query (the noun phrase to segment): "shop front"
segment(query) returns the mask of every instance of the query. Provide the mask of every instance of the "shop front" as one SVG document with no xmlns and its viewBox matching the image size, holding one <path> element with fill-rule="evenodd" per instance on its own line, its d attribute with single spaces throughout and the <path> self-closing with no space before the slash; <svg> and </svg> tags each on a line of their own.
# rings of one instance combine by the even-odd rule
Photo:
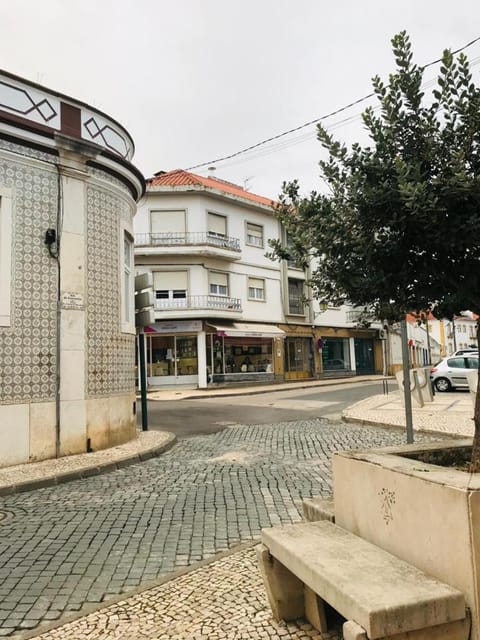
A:
<svg viewBox="0 0 480 640">
<path fill-rule="evenodd" d="M 357 375 L 377 373 L 381 373 L 383 369 L 383 360 L 382 343 L 377 337 L 377 331 L 373 329 L 316 327 L 316 348 L 321 360 L 322 377 L 332 377 L 346 375 Z"/>
<path fill-rule="evenodd" d="M 285 343 L 285 351 L 284 374 L 285 380 L 307 379 L 315 377 L 314 345 L 312 335 L 308 337 L 298 336 L 287 336 Z"/>
<path fill-rule="evenodd" d="M 198 334 L 203 330 L 202 321 L 192 321 L 158 322 L 145 329 L 147 380 L 148 384 L 154 386 L 185 385 L 198 385 L 199 362 L 198 355 Z"/>
<path fill-rule="evenodd" d="M 357 375 L 367 374 L 371 374 L 375 373 L 374 339 L 364 338 L 355 338 L 354 343 L 356 367 L 356 371 Z"/>
<path fill-rule="evenodd" d="M 338 373 L 342 372 L 346 373 L 352 371 L 351 364 L 350 347 L 350 339 L 346 337 L 324 337 L 322 347 L 322 367 L 324 374 L 333 373 Z"/>
<path fill-rule="evenodd" d="M 280 357 L 281 353 L 279 342 L 283 341 L 284 332 L 274 325 L 262 325 L 246 323 L 233 323 L 229 325 L 208 324 L 206 328 L 206 355 L 208 382 L 215 384 L 222 383 L 257 382 L 274 382 L 276 373 L 281 369 Z"/>
</svg>

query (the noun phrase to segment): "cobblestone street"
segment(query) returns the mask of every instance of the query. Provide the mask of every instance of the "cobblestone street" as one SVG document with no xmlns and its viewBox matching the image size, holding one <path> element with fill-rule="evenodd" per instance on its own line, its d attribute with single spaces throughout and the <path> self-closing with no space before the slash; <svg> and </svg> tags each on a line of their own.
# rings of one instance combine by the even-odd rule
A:
<svg viewBox="0 0 480 640">
<path fill-rule="evenodd" d="M 3 498 L 0 502 L 0 511 L 5 516 L 0 522 L 0 637 L 35 629 L 39 624 L 61 619 L 65 615 L 85 611 L 85 605 L 98 605 L 150 583 L 166 573 L 183 568 L 242 542 L 258 538 L 262 527 L 300 520 L 301 498 L 331 493 L 330 457 L 335 450 L 403 443 L 406 435 L 398 430 L 344 425 L 318 419 L 272 425 L 231 427 L 214 435 L 185 439 L 161 457 L 104 475 Z"/>
</svg>

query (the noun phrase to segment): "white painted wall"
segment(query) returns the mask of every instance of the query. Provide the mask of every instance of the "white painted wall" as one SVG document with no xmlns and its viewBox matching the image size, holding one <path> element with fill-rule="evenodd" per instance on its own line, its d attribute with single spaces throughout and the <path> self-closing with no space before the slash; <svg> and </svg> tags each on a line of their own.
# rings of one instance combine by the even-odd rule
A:
<svg viewBox="0 0 480 640">
<path fill-rule="evenodd" d="M 226 202 L 205 194 L 184 194 L 148 193 L 139 206 L 134 222 L 135 234 L 150 233 L 149 211 L 157 209 L 186 209 L 186 232 L 207 233 L 208 212 L 224 216 L 227 220 L 227 236 L 239 239 L 241 250 L 241 259 L 237 261 L 211 257 L 203 257 L 199 253 L 187 256 L 180 254 L 181 249 L 174 255 L 165 253 L 160 246 L 158 253 L 148 259 L 149 265 L 137 266 L 137 272 L 161 270 L 187 269 L 189 274 L 189 295 L 209 295 L 208 271 L 226 272 L 229 276 L 229 296 L 241 299 L 243 312 L 242 319 L 248 321 L 279 323 L 284 319 L 282 304 L 281 267 L 279 262 L 268 259 L 265 254 L 269 249 L 267 245 L 268 238 L 279 237 L 279 223 L 268 210 L 263 212 L 237 202 Z M 246 228 L 247 222 L 262 226 L 264 231 L 264 248 L 246 245 Z M 262 278 L 265 282 L 265 302 L 248 299 L 248 277 Z M 137 263 L 142 259 L 138 256 Z"/>
</svg>

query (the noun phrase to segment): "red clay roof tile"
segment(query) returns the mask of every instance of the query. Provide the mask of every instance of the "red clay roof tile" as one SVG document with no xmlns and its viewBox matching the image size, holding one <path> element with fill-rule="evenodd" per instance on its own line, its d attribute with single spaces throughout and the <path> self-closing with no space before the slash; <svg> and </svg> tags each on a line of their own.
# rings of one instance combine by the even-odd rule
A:
<svg viewBox="0 0 480 640">
<path fill-rule="evenodd" d="M 269 206 L 274 202 L 270 199 L 247 191 L 240 186 L 220 179 L 208 176 L 200 176 L 181 169 L 177 169 L 169 172 L 160 172 L 156 174 L 151 178 L 147 179 L 147 188 L 150 186 L 192 186 L 197 185 L 213 189 L 248 200 L 250 200 L 258 204 Z"/>
</svg>

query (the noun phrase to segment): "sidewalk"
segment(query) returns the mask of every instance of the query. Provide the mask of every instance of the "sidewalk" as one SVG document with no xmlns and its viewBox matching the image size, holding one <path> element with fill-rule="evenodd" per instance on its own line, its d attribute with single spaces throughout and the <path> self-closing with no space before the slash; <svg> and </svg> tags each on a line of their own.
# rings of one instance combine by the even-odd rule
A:
<svg viewBox="0 0 480 640">
<path fill-rule="evenodd" d="M 172 446 L 176 441 L 176 437 L 172 433 L 156 431 L 137 432 L 137 439 L 115 447 L 90 453 L 79 454 L 27 464 L 21 464 L 0 469 L 0 496 L 36 489 L 108 472 L 158 456 Z"/>
<path fill-rule="evenodd" d="M 414 430 L 421 431 L 435 432 L 462 437 L 473 437 L 474 431 L 473 415 L 474 409 L 470 393 L 466 392 L 452 393 L 436 393 L 433 402 L 427 403 L 421 408 L 413 406 L 412 412 Z M 356 403 L 344 411 L 342 415 L 344 421 L 374 426 L 379 424 L 400 427 L 406 427 L 404 403 L 400 392 L 396 390 L 387 395 L 376 395 Z M 394 383 L 390 383 L 391 389 L 398 386 Z"/>
</svg>

